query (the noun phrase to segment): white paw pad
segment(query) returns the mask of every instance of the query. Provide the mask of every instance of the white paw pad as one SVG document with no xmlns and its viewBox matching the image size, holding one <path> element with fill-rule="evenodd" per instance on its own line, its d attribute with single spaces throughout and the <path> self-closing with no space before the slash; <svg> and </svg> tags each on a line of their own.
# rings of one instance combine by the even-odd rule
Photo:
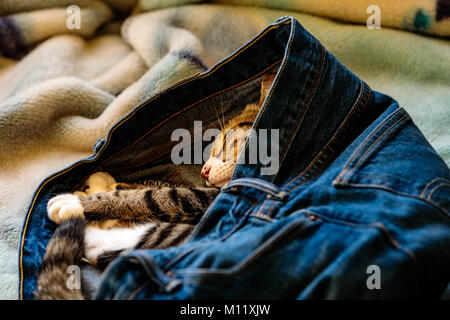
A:
<svg viewBox="0 0 450 320">
<path fill-rule="evenodd" d="M 60 223 L 64 220 L 74 217 L 84 217 L 84 210 L 79 199 L 77 195 L 69 194 L 62 194 L 64 195 L 57 196 L 50 199 L 47 206 L 48 215 L 50 219 L 56 223 Z"/>
</svg>

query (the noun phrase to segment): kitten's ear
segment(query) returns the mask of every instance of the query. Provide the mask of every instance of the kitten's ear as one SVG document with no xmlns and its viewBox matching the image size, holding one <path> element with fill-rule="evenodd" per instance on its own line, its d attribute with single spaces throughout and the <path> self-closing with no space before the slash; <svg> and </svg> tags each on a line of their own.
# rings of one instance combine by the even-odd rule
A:
<svg viewBox="0 0 450 320">
<path fill-rule="evenodd" d="M 259 105 L 261 106 L 272 84 L 276 75 L 277 74 L 271 73 L 265 75 L 264 76 L 261 83 L 261 93 Z"/>
</svg>

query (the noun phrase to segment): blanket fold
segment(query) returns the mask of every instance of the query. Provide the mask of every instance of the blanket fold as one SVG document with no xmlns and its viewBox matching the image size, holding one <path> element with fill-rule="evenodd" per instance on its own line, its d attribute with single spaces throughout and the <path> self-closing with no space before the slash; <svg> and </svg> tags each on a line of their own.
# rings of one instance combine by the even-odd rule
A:
<svg viewBox="0 0 450 320">
<path fill-rule="evenodd" d="M 371 0 L 316 0 L 312 1 L 302 0 L 290 0 L 286 1 L 268 0 L 219 0 L 220 3 L 267 7 L 268 8 L 294 11 L 307 13 L 347 22 L 359 24 L 366 24 L 371 21 L 370 17 L 375 13 L 379 13 L 381 26 L 383 28 L 393 28 L 406 30 L 420 33 L 447 37 L 450 36 L 450 0 L 404 0 L 400 1 L 384 0 L 379 0 L 375 1 Z M 147 0 L 141 0 L 142 3 Z"/>
</svg>

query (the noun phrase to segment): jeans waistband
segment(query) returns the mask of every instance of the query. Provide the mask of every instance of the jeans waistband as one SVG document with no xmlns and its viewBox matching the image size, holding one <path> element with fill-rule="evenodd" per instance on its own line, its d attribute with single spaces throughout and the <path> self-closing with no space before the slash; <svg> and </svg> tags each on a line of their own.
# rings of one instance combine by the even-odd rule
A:
<svg viewBox="0 0 450 320">
<path fill-rule="evenodd" d="M 370 103 L 373 99 L 374 91 L 343 65 L 294 19 L 289 17 L 278 20 L 279 27 L 272 32 L 279 33 L 279 40 L 284 42 L 284 55 L 276 76 L 252 128 L 257 132 L 261 129 L 278 130 L 279 141 L 267 140 L 267 150 L 279 150 L 277 171 L 271 175 L 264 175 L 262 169 L 268 166 L 264 163 L 248 164 L 242 159 L 250 159 L 248 140 L 234 171 L 232 180 L 247 177 L 257 178 L 278 185 L 302 172 L 317 172 L 338 155 L 341 150 L 386 109 L 389 103 L 377 104 Z M 278 143 L 278 148 L 272 148 L 272 143 Z M 289 30 L 289 37 L 284 36 Z"/>
</svg>

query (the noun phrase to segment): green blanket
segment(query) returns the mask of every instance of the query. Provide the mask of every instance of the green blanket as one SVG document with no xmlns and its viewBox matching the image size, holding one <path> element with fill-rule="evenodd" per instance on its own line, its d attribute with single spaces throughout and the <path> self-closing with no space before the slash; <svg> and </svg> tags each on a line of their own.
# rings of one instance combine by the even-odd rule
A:
<svg viewBox="0 0 450 320">
<path fill-rule="evenodd" d="M 17 299 L 18 256 L 20 233 L 31 197 L 41 181 L 48 176 L 93 153 L 92 148 L 98 139 L 104 138 L 112 125 L 145 99 L 176 81 L 208 68 L 243 44 L 280 16 L 292 15 L 346 65 L 376 90 L 389 94 L 399 101 L 443 158 L 450 164 L 450 43 L 447 39 L 449 21 L 444 1 L 406 1 L 396 10 L 388 6 L 390 1 L 381 1 L 381 29 L 370 30 L 365 24 L 366 1 L 362 1 L 346 14 L 343 6 L 331 10 L 332 1 L 239 1 L 239 4 L 251 4 L 255 7 L 196 3 L 203 1 L 161 0 L 115 0 L 93 1 L 57 0 L 6 0 L 0 2 L 0 138 L 0 299 Z M 426 18 L 416 18 L 419 8 Z M 81 15 L 77 17 L 77 7 L 67 7 L 78 4 Z"/>
</svg>

